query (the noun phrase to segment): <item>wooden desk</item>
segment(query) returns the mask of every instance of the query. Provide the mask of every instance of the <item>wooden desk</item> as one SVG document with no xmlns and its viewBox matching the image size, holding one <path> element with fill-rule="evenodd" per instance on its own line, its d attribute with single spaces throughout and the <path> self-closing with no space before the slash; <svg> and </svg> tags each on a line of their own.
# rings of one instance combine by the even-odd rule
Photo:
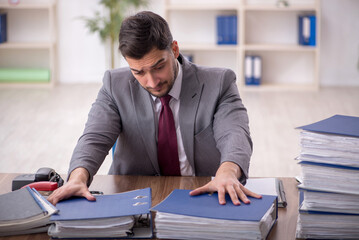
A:
<svg viewBox="0 0 359 240">
<path fill-rule="evenodd" d="M 152 204 L 153 206 L 157 204 L 170 194 L 173 189 L 193 189 L 203 185 L 210 181 L 210 177 L 163 177 L 141 176 L 124 176 L 102 175 L 94 176 L 94 180 L 89 190 L 99 190 L 104 192 L 104 194 L 109 194 L 116 193 L 149 187 L 152 187 Z M 277 222 L 270 233 L 267 239 L 270 240 L 281 240 L 285 239 L 288 240 L 295 239 L 295 234 L 298 211 L 298 196 L 297 183 L 294 178 L 282 178 L 288 204 L 287 208 L 278 208 L 278 218 Z M 11 187 L 12 179 L 19 174 L 8 174 L 0 173 L 0 194 L 1 194 L 11 191 Z M 30 240 L 35 239 L 44 240 L 49 238 L 45 232 L 41 234 L 36 234 L 20 236 L 3 237 L 2 239 L 15 240 L 26 239 Z"/>
</svg>

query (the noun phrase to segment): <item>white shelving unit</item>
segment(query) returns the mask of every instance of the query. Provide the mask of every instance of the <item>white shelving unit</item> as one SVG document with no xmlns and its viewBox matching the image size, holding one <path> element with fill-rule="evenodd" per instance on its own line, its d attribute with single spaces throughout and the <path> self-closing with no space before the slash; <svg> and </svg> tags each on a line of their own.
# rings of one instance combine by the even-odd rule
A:
<svg viewBox="0 0 359 240">
<path fill-rule="evenodd" d="M 288 7 L 277 8 L 273 2 L 265 1 L 257 4 L 250 0 L 217 0 L 206 1 L 202 4 L 197 1 L 175 0 L 165 0 L 165 17 L 169 24 L 175 39 L 179 42 L 181 52 L 193 55 L 195 64 L 233 68 L 238 78 L 237 82 L 240 89 L 245 90 L 317 90 L 319 86 L 319 76 L 320 22 L 320 0 L 313 0 L 309 5 L 307 1 L 294 3 Z M 237 15 L 238 22 L 237 37 L 237 45 L 216 45 L 216 15 Z M 316 14 L 316 46 L 302 46 L 298 44 L 298 26 L 297 19 L 299 14 Z M 245 55 L 257 54 L 262 57 L 262 73 L 261 86 L 246 86 L 243 72 Z"/>
<path fill-rule="evenodd" d="M 42 86 L 49 87 L 53 86 L 56 81 L 57 68 L 56 65 L 57 46 L 56 35 L 57 30 L 56 17 L 56 0 L 45 3 L 20 3 L 17 5 L 12 5 L 4 3 L 0 3 L 0 13 L 7 13 L 7 42 L 0 44 L 0 68 L 45 68 L 50 70 L 50 78 L 49 82 L 39 83 L 1 83 L 0 87 L 17 86 Z"/>
</svg>

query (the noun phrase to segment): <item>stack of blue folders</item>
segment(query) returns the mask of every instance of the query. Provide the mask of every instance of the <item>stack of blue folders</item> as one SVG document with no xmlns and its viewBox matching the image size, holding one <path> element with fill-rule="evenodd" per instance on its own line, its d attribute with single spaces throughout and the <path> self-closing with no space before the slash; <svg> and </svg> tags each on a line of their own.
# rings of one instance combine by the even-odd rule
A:
<svg viewBox="0 0 359 240">
<path fill-rule="evenodd" d="M 237 44 L 237 16 L 235 15 L 231 15 L 229 16 L 217 16 L 217 44 L 222 45 L 226 44 L 233 45 Z"/>
<path fill-rule="evenodd" d="M 336 115 L 327 119 L 308 125 L 301 127 L 302 131 L 300 136 L 301 142 L 301 153 L 298 158 L 302 171 L 302 184 L 299 186 L 301 195 L 297 231 L 297 238 L 328 239 L 359 239 L 359 126 L 359 117 Z"/>
<path fill-rule="evenodd" d="M 233 205 L 228 195 L 226 197 L 227 205 L 220 205 L 218 202 L 218 197 L 217 193 L 211 194 L 205 194 L 197 196 L 189 196 L 189 190 L 175 189 L 166 199 L 151 210 L 156 212 L 155 221 L 155 229 L 157 237 L 163 239 L 258 239 L 265 239 L 277 219 L 277 197 L 270 195 L 262 195 L 262 199 L 250 198 L 251 204 L 242 204 L 238 206 Z"/>
<path fill-rule="evenodd" d="M 52 224 L 48 231 L 48 235 L 54 238 L 68 238 L 72 239 L 81 238 L 152 238 L 152 226 L 150 210 L 151 204 L 151 188 L 146 188 L 127 192 L 110 195 L 101 195 L 96 197 L 96 201 L 89 201 L 84 198 L 72 198 L 59 202 L 56 206 L 59 212 L 51 217 Z"/>
</svg>

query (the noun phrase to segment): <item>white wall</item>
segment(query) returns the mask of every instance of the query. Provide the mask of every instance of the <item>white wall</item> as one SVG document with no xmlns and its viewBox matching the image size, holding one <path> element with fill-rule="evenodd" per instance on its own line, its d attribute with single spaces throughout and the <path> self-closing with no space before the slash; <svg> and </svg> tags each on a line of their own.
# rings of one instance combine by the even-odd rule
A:
<svg viewBox="0 0 359 240">
<path fill-rule="evenodd" d="M 359 0 L 322 0 L 322 16 L 321 27 L 322 31 L 321 44 L 321 68 L 320 73 L 321 85 L 327 86 L 331 85 L 354 86 L 352 85 L 359 86 Z"/>
<path fill-rule="evenodd" d="M 98 4 L 99 0 L 59 0 L 58 4 L 58 60 L 59 74 L 58 78 L 61 83 L 78 83 L 101 82 L 105 70 L 109 68 L 110 64 L 110 60 L 108 44 L 107 45 L 101 42 L 99 36 L 88 31 L 83 20 L 78 18 L 82 16 L 93 17 L 95 10 L 103 11 Z M 161 8 L 162 4 L 157 0 L 151 0 L 151 2 L 147 8 L 162 15 Z M 120 59 L 121 57 L 119 53 L 116 58 L 116 67 L 122 66 L 126 65 L 125 61 Z"/>
</svg>

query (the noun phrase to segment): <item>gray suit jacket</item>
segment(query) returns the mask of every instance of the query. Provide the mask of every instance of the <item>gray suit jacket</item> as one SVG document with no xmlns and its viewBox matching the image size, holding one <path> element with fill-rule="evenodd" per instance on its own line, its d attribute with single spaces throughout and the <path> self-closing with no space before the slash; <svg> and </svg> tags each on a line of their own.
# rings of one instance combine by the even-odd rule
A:
<svg viewBox="0 0 359 240">
<path fill-rule="evenodd" d="M 121 68 L 106 72 L 103 81 L 103 85 L 90 111 L 83 135 L 80 138 L 72 156 L 69 173 L 77 167 L 85 167 L 90 174 L 89 184 L 111 148 L 117 139 L 114 159 L 108 174 L 133 175 L 159 175 L 160 171 L 157 159 L 157 142 L 156 138 L 157 130 L 152 100 L 150 94 L 141 87 L 128 68 Z M 247 112 L 241 101 L 236 84 L 236 78 L 234 72 L 228 69 L 201 67 L 187 61 L 181 55 L 178 59 L 182 65 L 183 71 L 183 79 L 180 97 L 179 121 L 185 151 L 188 159 L 197 176 L 214 176 L 220 164 L 226 161 L 234 162 L 240 166 L 244 174 L 240 180 L 244 182 L 248 175 L 249 162 L 252 151 L 252 144 L 249 132 Z"/>
</svg>

